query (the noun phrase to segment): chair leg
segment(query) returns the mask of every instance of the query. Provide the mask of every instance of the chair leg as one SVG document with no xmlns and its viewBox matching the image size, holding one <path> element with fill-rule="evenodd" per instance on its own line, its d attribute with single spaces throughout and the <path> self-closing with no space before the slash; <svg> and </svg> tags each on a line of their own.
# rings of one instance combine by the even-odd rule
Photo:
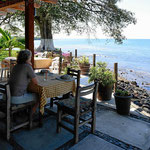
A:
<svg viewBox="0 0 150 150">
<path fill-rule="evenodd" d="M 39 127 L 43 127 L 43 116 L 40 111 L 40 104 L 39 106 Z"/>
<path fill-rule="evenodd" d="M 1 71 L 1 80 L 2 82 L 3 74 L 3 68 Z"/>
<path fill-rule="evenodd" d="M 57 133 L 60 133 L 61 131 L 61 126 L 60 126 L 62 118 L 62 110 L 60 110 L 59 106 L 57 110 L 57 116 L 58 114 L 57 119 Z"/>
<path fill-rule="evenodd" d="M 32 115 L 33 117 L 32 113 L 33 115 L 32 111 L 32 107 L 30 108 L 29 117 L 29 129 L 32 129 L 33 121 L 32 123 L 33 120 Z"/>
<path fill-rule="evenodd" d="M 53 107 L 54 100 L 55 99 L 51 98 L 50 103 L 50 107 Z"/>
<path fill-rule="evenodd" d="M 10 123 L 11 123 L 10 119 L 10 115 L 7 116 L 6 125 L 6 136 L 8 142 L 10 138 Z"/>
<path fill-rule="evenodd" d="M 7 71 L 5 69 L 4 74 L 5 79 L 7 76 Z"/>
<path fill-rule="evenodd" d="M 94 133 L 95 132 L 96 122 L 96 110 L 93 110 L 92 112 L 92 116 L 91 129 L 91 133 Z"/>
<path fill-rule="evenodd" d="M 79 115 L 75 116 L 74 123 L 74 140 L 75 144 L 78 143 L 79 137 L 79 116 L 77 116 Z"/>
</svg>

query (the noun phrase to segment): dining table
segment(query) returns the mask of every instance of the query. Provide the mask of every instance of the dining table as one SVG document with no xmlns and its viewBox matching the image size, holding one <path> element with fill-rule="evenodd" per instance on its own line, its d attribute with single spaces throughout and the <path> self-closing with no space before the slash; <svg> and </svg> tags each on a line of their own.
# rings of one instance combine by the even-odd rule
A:
<svg viewBox="0 0 150 150">
<path fill-rule="evenodd" d="M 64 80 L 60 78 L 61 76 L 57 74 L 49 73 L 43 74 L 38 73 L 37 76 L 38 84 L 36 85 L 32 82 L 29 83 L 28 90 L 29 92 L 38 93 L 39 97 L 40 105 L 40 113 L 43 114 L 44 112 L 44 107 L 47 103 L 47 98 L 52 98 L 64 95 L 70 92 L 76 93 L 75 92 L 75 79 L 73 78 L 70 79 L 72 80 Z"/>
<path fill-rule="evenodd" d="M 52 59 L 48 58 L 34 57 L 34 69 L 49 69 L 49 68 L 52 64 Z M 7 65 L 7 67 L 9 67 L 10 61 L 10 60 L 14 60 L 18 59 L 15 57 L 7 57 L 2 61 L 6 64 L 8 64 Z M 6 67 L 6 65 L 5 66 L 3 64 L 2 67 L 5 67 Z"/>
<path fill-rule="evenodd" d="M 34 57 L 34 69 L 49 69 L 49 68 L 52 64 L 52 59 L 48 58 L 44 58 Z"/>
</svg>

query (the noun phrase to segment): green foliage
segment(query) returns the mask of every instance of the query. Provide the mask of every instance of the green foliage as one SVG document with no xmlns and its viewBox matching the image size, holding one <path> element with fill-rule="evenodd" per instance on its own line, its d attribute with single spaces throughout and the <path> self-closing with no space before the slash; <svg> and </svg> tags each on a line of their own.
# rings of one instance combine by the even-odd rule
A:
<svg viewBox="0 0 150 150">
<path fill-rule="evenodd" d="M 131 95 L 128 91 L 119 89 L 117 89 L 115 93 L 115 95 L 120 96 L 131 96 Z"/>
<path fill-rule="evenodd" d="M 43 28 L 40 28 L 41 26 L 41 21 L 44 25 L 44 21 L 46 20 L 49 22 L 49 26 L 47 28 L 47 32 L 55 34 L 53 33 L 58 33 L 63 30 L 64 31 L 68 34 L 69 34 L 74 30 L 75 30 L 79 33 L 81 33 L 85 32 L 89 35 L 91 33 L 95 34 L 94 33 L 98 26 L 101 26 L 103 32 L 107 37 L 111 37 L 115 39 L 116 42 L 121 43 L 124 38 L 125 40 L 125 36 L 121 34 L 123 33 L 123 29 L 127 27 L 130 24 L 135 24 L 136 20 L 133 13 L 124 9 L 118 8 L 118 7 L 117 3 L 121 0 L 84 0 L 77 2 L 76 2 L 72 0 L 58 0 L 57 4 L 53 4 L 41 2 L 41 7 L 38 9 L 36 9 L 36 14 L 35 19 L 36 25 L 39 27 L 42 36 Z M 15 23 L 18 21 L 23 23 L 24 25 L 24 12 L 18 13 L 20 12 L 17 12 L 13 14 L 14 15 L 8 13 L 6 16 L 0 16 L 0 25 L 4 25 L 9 24 L 10 28 L 16 31 L 15 27 L 19 24 Z"/>
<path fill-rule="evenodd" d="M 95 67 L 91 67 L 89 75 L 90 75 L 89 78 L 89 80 L 87 81 L 91 82 L 95 80 L 98 80 L 100 84 L 104 85 L 102 86 L 110 85 L 116 82 L 115 81 L 115 80 L 113 72 L 106 68 L 107 66 L 108 65 L 104 62 L 98 62 L 96 66 Z"/>
<path fill-rule="evenodd" d="M 79 61 L 79 64 L 87 65 L 91 63 L 89 63 L 89 58 L 85 56 L 81 56 L 83 57 L 79 58 L 78 63 Z"/>
<path fill-rule="evenodd" d="M 9 56 L 11 56 L 12 50 L 13 48 L 17 48 L 24 49 L 25 47 L 25 45 L 20 42 L 15 38 L 12 38 L 11 35 L 7 30 L 5 32 L 1 27 L 0 29 L 0 33 L 2 36 L 0 39 L 0 47 L 1 49 L 0 50 L 7 50 L 8 48 L 9 52 Z"/>
<path fill-rule="evenodd" d="M 4 50 L 2 51 L 1 49 L 0 54 L 0 60 L 1 62 L 4 58 L 9 57 L 9 51 L 8 50 Z M 12 53 L 12 57 L 17 57 L 19 51 L 17 50 L 13 50 Z"/>
<path fill-rule="evenodd" d="M 23 37 L 17 37 L 17 40 L 21 43 L 25 45 L 25 38 Z"/>
<path fill-rule="evenodd" d="M 102 61 L 98 62 L 97 61 L 97 66 L 100 68 L 106 69 L 107 65 L 107 63 L 105 62 L 100 62 Z"/>
<path fill-rule="evenodd" d="M 69 68 L 77 70 L 79 70 L 78 61 L 78 59 L 76 58 L 74 58 L 71 63 L 66 66 L 68 67 L 65 67 L 63 71 L 65 75 L 66 73 L 67 75 L 67 69 Z"/>
</svg>

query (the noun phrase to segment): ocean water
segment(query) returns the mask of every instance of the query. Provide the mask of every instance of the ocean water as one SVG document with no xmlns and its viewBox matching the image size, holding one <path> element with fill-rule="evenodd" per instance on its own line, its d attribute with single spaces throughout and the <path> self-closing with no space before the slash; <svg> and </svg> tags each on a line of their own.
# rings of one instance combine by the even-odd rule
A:
<svg viewBox="0 0 150 150">
<path fill-rule="evenodd" d="M 114 44 L 114 40 L 98 39 L 58 39 L 53 41 L 56 48 L 61 48 L 63 52 L 71 52 L 74 54 L 75 49 L 79 50 L 78 51 L 78 56 L 80 56 L 85 55 L 89 57 L 92 64 L 92 55 L 96 53 L 96 61 L 104 61 L 108 63 L 108 67 L 113 70 L 113 66 L 117 61 L 119 69 L 119 72 L 121 75 L 129 80 L 133 81 L 137 81 L 138 84 L 143 87 L 149 90 L 150 90 L 149 86 L 150 80 L 150 39 L 134 39 L 124 40 L 123 44 L 119 45 L 115 43 Z M 40 42 L 39 40 L 35 40 L 35 48 L 39 46 Z"/>
</svg>

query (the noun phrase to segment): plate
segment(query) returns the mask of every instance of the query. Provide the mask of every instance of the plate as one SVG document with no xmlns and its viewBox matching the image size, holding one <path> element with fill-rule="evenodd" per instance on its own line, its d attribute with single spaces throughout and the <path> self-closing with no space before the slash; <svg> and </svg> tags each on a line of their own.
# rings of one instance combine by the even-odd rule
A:
<svg viewBox="0 0 150 150">
<path fill-rule="evenodd" d="M 76 80 L 74 78 L 66 79 L 62 79 L 61 76 L 55 78 L 61 81 L 71 81 Z"/>
<path fill-rule="evenodd" d="M 41 75 L 42 76 L 46 74 L 42 72 L 34 73 L 37 75 Z M 49 76 L 53 76 L 55 74 L 48 72 L 47 75 Z"/>
</svg>

